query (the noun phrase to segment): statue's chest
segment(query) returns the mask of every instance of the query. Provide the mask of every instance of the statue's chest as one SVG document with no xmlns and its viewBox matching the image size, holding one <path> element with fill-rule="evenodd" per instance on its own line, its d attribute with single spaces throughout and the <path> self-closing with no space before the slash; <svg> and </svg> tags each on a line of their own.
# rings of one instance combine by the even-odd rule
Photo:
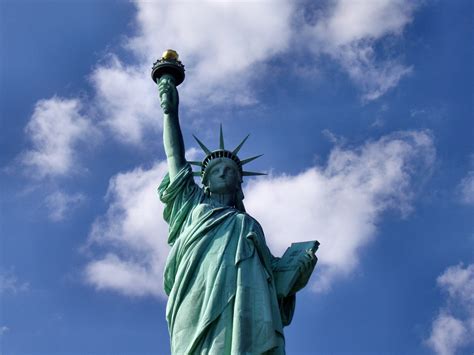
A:
<svg viewBox="0 0 474 355">
<path fill-rule="evenodd" d="M 191 223 L 201 220 L 203 217 L 209 215 L 211 211 L 215 209 L 215 206 L 212 205 L 208 203 L 199 203 L 193 210 L 191 214 Z"/>
</svg>

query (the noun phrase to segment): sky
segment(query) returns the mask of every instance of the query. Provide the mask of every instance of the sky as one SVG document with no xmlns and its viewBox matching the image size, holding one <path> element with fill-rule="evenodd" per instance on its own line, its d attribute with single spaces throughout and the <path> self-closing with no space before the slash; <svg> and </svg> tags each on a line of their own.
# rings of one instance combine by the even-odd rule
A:
<svg viewBox="0 0 474 355">
<path fill-rule="evenodd" d="M 298 294 L 295 317 L 285 330 L 287 354 L 472 354 L 474 350 L 474 222 L 473 31 L 474 10 L 472 1 L 411 0 L 233 1 L 86 1 L 0 0 L 0 188 L 0 354 L 168 354 L 169 347 L 162 273 L 168 251 L 167 230 L 156 190 L 167 169 L 162 140 L 162 117 L 156 85 L 150 78 L 151 65 L 168 47 L 177 50 L 186 68 L 186 79 L 179 89 L 181 123 L 189 161 L 205 158 L 191 135 L 196 134 L 209 148 L 217 148 L 219 127 L 222 123 L 227 148 L 234 148 L 247 133 L 252 134 L 239 154 L 241 158 L 265 154 L 247 166 L 249 170 L 267 172 L 267 176 L 244 179 L 245 209 L 260 222 L 273 255 L 280 256 L 293 241 L 319 240 L 318 264 L 307 287 Z"/>
</svg>

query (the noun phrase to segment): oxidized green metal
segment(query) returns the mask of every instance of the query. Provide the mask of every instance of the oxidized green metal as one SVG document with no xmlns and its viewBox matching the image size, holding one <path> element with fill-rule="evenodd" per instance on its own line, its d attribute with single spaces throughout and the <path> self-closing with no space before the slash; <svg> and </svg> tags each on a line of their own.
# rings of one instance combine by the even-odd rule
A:
<svg viewBox="0 0 474 355">
<path fill-rule="evenodd" d="M 296 292 L 306 285 L 317 261 L 314 253 L 319 245 L 316 241 L 293 244 L 281 258 L 274 257 L 267 246 L 262 228 L 257 221 L 246 212 L 243 203 L 244 196 L 241 185 L 243 176 L 261 174 L 244 172 L 242 166 L 259 156 L 240 160 L 237 155 L 248 136 L 232 151 L 226 150 L 221 126 L 218 150 L 212 151 L 196 138 L 206 155 L 202 162 L 190 162 L 201 167 L 202 188 L 195 183 L 190 163 L 185 158 L 185 149 L 179 121 L 178 108 L 179 99 L 176 87 L 184 77 L 176 70 L 177 54 L 170 53 L 170 58 L 161 58 L 169 63 L 164 66 L 155 63 L 152 78 L 157 81 L 163 113 L 163 139 L 169 170 L 158 189 L 161 201 L 165 204 L 164 219 L 169 225 L 168 243 L 172 247 L 166 263 L 164 277 L 164 288 L 169 297 L 166 311 L 172 354 L 285 354 L 283 327 L 290 324 L 294 312 Z M 175 67 L 170 71 L 170 59 Z"/>
</svg>

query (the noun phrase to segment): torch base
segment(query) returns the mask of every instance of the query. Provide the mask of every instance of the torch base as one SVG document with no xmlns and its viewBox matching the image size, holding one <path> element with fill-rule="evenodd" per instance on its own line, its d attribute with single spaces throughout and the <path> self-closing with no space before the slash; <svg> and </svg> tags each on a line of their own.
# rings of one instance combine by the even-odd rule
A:
<svg viewBox="0 0 474 355">
<path fill-rule="evenodd" d="M 151 75 L 154 82 L 158 83 L 158 81 L 163 75 L 168 74 L 175 78 L 176 86 L 180 85 L 184 81 L 185 75 L 184 71 L 184 67 L 181 63 L 177 61 L 173 61 L 173 62 L 161 60 L 154 64 Z"/>
</svg>

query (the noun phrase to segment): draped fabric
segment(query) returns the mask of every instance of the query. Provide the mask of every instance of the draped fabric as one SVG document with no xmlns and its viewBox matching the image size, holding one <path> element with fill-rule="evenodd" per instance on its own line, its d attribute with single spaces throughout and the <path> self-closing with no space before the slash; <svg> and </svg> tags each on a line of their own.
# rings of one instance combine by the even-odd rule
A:
<svg viewBox="0 0 474 355">
<path fill-rule="evenodd" d="M 168 243 L 171 247 L 164 272 L 164 288 L 169 297 L 166 312 L 173 354 L 284 354 L 283 325 L 289 324 L 294 310 L 294 296 L 277 300 L 272 274 L 272 264 L 277 261 L 271 254 L 266 244 L 263 232 L 257 221 L 247 214 L 221 204 L 206 196 L 201 188 L 195 184 L 190 166 L 186 165 L 171 183 L 167 174 L 159 187 L 160 198 L 165 205 L 164 218 L 169 225 Z"/>
</svg>

